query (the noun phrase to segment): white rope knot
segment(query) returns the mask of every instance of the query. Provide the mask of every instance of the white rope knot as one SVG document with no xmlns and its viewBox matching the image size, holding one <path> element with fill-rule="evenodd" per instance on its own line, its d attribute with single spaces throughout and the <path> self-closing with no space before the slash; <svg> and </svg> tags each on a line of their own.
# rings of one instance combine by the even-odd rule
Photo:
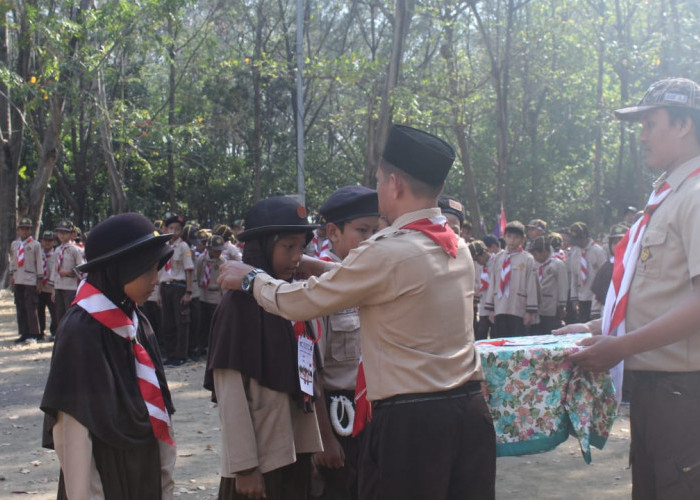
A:
<svg viewBox="0 0 700 500">
<path fill-rule="evenodd" d="M 346 396 L 331 396 L 330 413 L 330 417 L 332 426 L 336 433 L 341 436 L 349 436 L 352 434 L 355 412 L 352 401 L 350 401 Z"/>
</svg>

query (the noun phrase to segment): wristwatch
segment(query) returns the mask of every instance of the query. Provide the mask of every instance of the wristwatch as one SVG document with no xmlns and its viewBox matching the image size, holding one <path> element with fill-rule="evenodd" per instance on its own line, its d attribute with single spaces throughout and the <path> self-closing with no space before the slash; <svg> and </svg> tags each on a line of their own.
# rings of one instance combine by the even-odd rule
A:
<svg viewBox="0 0 700 500">
<path fill-rule="evenodd" d="M 241 289 L 245 292 L 252 294 L 253 292 L 253 287 L 255 278 L 258 274 L 267 272 L 262 269 L 256 268 L 251 271 L 243 277 L 241 285 Z"/>
</svg>

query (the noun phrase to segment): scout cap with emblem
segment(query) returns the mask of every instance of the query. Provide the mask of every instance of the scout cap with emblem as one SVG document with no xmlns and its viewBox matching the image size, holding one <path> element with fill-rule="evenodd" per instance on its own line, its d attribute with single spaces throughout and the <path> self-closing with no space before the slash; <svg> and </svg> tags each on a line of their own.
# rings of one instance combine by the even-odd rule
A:
<svg viewBox="0 0 700 500">
<path fill-rule="evenodd" d="M 55 231 L 57 231 L 72 232 L 73 228 L 73 225 L 71 221 L 66 219 L 60 220 L 55 229 Z"/>
<path fill-rule="evenodd" d="M 624 237 L 629 228 L 623 224 L 616 224 L 611 226 L 609 234 L 609 239 L 619 238 L 620 239 Z"/>
<path fill-rule="evenodd" d="M 533 252 L 537 251 L 538 252 L 542 252 L 549 251 L 549 246 L 547 240 L 545 236 L 538 236 L 532 240 L 530 247 L 530 251 Z"/>
<path fill-rule="evenodd" d="M 571 225 L 569 229 L 569 233 L 572 238 L 579 239 L 587 240 L 590 236 L 589 228 L 586 223 L 582 222 L 576 222 Z"/>
<path fill-rule="evenodd" d="M 438 206 L 443 213 L 449 213 L 455 215 L 459 219 L 460 225 L 464 224 L 465 217 L 464 214 L 464 208 L 462 204 L 457 200 L 451 196 L 442 194 L 438 198 Z"/>
<path fill-rule="evenodd" d="M 286 196 L 276 196 L 257 202 L 250 210 L 245 219 L 246 223 L 245 230 L 238 235 L 237 240 L 244 242 L 267 234 L 282 233 L 292 233 L 307 232 L 307 244 L 311 239 L 313 229 L 320 227 L 315 224 L 309 224 L 306 218 L 306 209 L 293 198 Z"/>
<path fill-rule="evenodd" d="M 650 86 L 645 94 L 636 106 L 619 109 L 614 112 L 618 119 L 626 121 L 638 121 L 644 113 L 652 109 L 663 107 L 675 107 L 691 109 L 700 112 L 700 85 L 693 81 L 685 78 L 668 78 L 654 83 Z"/>
<path fill-rule="evenodd" d="M 468 244 L 471 255 L 473 259 L 483 254 L 488 251 L 486 245 L 483 241 L 479 240 L 474 240 Z"/>
<path fill-rule="evenodd" d="M 30 218 L 26 217 L 22 217 L 19 221 L 17 225 L 18 228 L 32 228 L 33 224 Z"/>
<path fill-rule="evenodd" d="M 86 263 L 76 267 L 80 272 L 89 272 L 109 262 L 128 258 L 130 273 L 135 275 L 124 277 L 134 279 L 147 270 L 157 260 L 159 269 L 169 260 L 173 253 L 173 249 L 165 243 L 171 238 L 171 234 L 160 234 L 149 219 L 137 213 L 124 213 L 112 216 L 96 225 L 89 233 L 85 247 Z"/>
<path fill-rule="evenodd" d="M 217 251 L 222 251 L 225 246 L 225 242 L 223 237 L 219 235 L 214 235 L 209 238 L 207 242 L 207 246 L 212 250 Z"/>
<path fill-rule="evenodd" d="M 540 219 L 534 219 L 530 220 L 526 227 L 529 228 L 533 228 L 538 229 L 544 232 L 548 231 L 547 230 L 547 224 L 544 220 Z"/>
<path fill-rule="evenodd" d="M 429 133 L 404 125 L 392 125 L 387 140 L 382 156 L 384 160 L 417 179 L 431 186 L 442 186 L 455 159 L 454 149 L 445 141 Z"/>
<path fill-rule="evenodd" d="M 339 223 L 363 217 L 379 215 L 378 206 L 378 196 L 375 190 L 362 186 L 345 186 L 334 191 L 324 203 L 319 207 L 319 212 L 325 222 Z"/>
<path fill-rule="evenodd" d="M 521 222 L 516 220 L 516 221 L 507 222 L 504 233 L 510 233 L 508 232 L 520 234 L 521 236 L 525 236 L 525 226 Z"/>
<path fill-rule="evenodd" d="M 553 233 L 550 233 L 548 238 L 548 242 L 551 247 L 556 250 L 559 250 L 563 244 L 563 240 L 562 235 L 556 232 L 551 232 Z"/>
<path fill-rule="evenodd" d="M 49 230 L 47 230 L 42 233 L 42 239 L 50 240 L 54 240 L 54 235 L 53 231 Z"/>
</svg>

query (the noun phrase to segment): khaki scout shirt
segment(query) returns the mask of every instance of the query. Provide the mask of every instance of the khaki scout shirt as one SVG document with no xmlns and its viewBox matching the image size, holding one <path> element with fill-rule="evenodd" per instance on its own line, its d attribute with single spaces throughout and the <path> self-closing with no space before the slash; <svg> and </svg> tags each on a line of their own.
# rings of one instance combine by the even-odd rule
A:
<svg viewBox="0 0 700 500">
<path fill-rule="evenodd" d="M 84 263 L 84 257 L 80 248 L 70 242 L 61 245 L 56 248 L 51 271 L 52 278 L 55 290 L 76 290 L 78 283 L 78 276 L 74 273 L 69 276 L 60 276 L 58 264 L 60 259 L 60 270 L 67 271 L 73 271 L 75 267 Z"/>
<path fill-rule="evenodd" d="M 323 368 L 320 374 L 324 388 L 331 391 L 345 390 L 354 392 L 361 351 L 360 320 L 359 312 L 357 307 L 351 307 L 334 313 L 323 318 L 323 332 L 318 342 L 319 351 L 322 357 L 322 364 Z M 329 252 L 329 257 L 335 262 L 342 262 L 335 254 Z"/>
<path fill-rule="evenodd" d="M 259 304 L 271 313 L 295 320 L 305 320 L 358 306 L 362 328 L 361 346 L 369 400 L 381 400 L 398 394 L 443 391 L 458 387 L 470 380 L 483 380 L 479 357 L 474 348 L 473 319 L 474 267 L 465 241 L 459 240 L 457 258 L 452 258 L 428 237 L 419 231 L 400 229 L 405 225 L 423 218 L 441 216 L 441 210 L 434 208 L 407 213 L 395 220 L 393 225 L 377 233 L 351 252 L 342 263 L 320 277 L 292 284 L 261 274 L 255 280 L 254 293 Z"/>
<path fill-rule="evenodd" d="M 599 245 L 590 240 L 584 250 L 579 247 L 573 246 L 567 259 L 567 262 L 570 267 L 571 278 L 570 285 L 570 294 L 571 300 L 586 301 L 591 301 L 595 299 L 591 287 L 599 270 L 608 259 L 606 251 Z M 586 255 L 586 259 L 588 267 L 588 274 L 585 283 L 582 283 L 580 269 L 582 254 L 585 249 Z"/>
<path fill-rule="evenodd" d="M 235 473 L 256 467 L 265 473 L 295 462 L 296 454 L 320 452 L 323 448 L 317 421 L 316 412 L 304 413 L 287 393 L 275 391 L 259 384 L 255 379 L 243 376 L 239 371 L 228 369 L 215 369 L 213 375 L 221 427 L 222 444 L 221 449 L 221 477 L 235 477 Z"/>
<path fill-rule="evenodd" d="M 494 311 L 495 315 L 506 314 L 523 317 L 526 312 L 536 314 L 538 310 L 538 290 L 536 262 L 530 253 L 523 251 L 511 255 L 511 274 L 508 297 L 504 293 L 500 298 L 498 292 L 500 288 L 502 263 L 508 255 L 508 251 L 503 251 L 497 254 L 491 269 L 490 284 L 486 294 L 486 301 L 485 308 L 489 311 Z"/>
<path fill-rule="evenodd" d="M 42 274 L 44 271 L 44 262 L 46 267 L 45 274 L 42 279 L 42 287 L 41 291 L 44 293 L 51 293 L 54 289 L 52 278 L 51 268 L 56 265 L 54 256 L 55 252 L 53 248 L 47 252 L 45 252 L 42 247 L 41 254 L 42 252 Z M 46 280 L 45 284 L 43 281 L 44 277 Z"/>
<path fill-rule="evenodd" d="M 15 284 L 35 286 L 39 283 L 43 275 L 43 268 L 40 243 L 35 240 L 25 243 L 24 250 L 24 263 L 20 268 L 18 265 L 18 255 L 21 244 L 21 240 L 17 239 L 11 243 L 11 253 L 10 272 L 14 279 Z"/>
<path fill-rule="evenodd" d="M 201 297 L 200 300 L 210 304 L 219 304 L 223 295 L 220 286 L 217 281 L 219 274 L 219 268 L 226 261 L 222 255 L 217 259 L 212 259 L 208 253 L 202 253 L 197 259 L 195 268 L 197 279 L 197 288 L 201 288 Z M 207 263 L 209 263 L 210 277 L 206 290 L 202 288 L 202 281 L 204 277 L 204 270 Z"/>
<path fill-rule="evenodd" d="M 660 316 L 670 311 L 689 298 L 692 292 L 691 280 L 700 274 L 700 174 L 688 179 L 688 175 L 700 167 L 700 157 L 696 157 L 675 169 L 664 179 L 671 185 L 671 192 L 652 215 L 642 238 L 642 246 L 630 287 L 625 322 L 626 331 L 631 332 L 649 323 Z M 625 361 L 625 368 L 637 370 L 678 371 L 700 371 L 700 325 L 697 325 L 695 334 L 681 341 L 629 357 Z M 663 182 L 664 175 L 655 184 Z"/>
<path fill-rule="evenodd" d="M 169 262 L 170 262 L 171 267 L 169 271 L 165 271 L 165 265 L 162 269 L 163 271 L 160 275 L 161 283 L 172 281 L 186 281 L 186 270 L 193 270 L 194 266 L 191 249 L 182 239 L 178 239 L 174 244 L 168 243 L 174 250 L 174 252 Z"/>
<path fill-rule="evenodd" d="M 542 316 L 556 316 L 558 307 L 564 307 L 567 301 L 569 289 L 568 278 L 568 274 L 565 263 L 557 258 L 551 257 L 548 261 L 542 264 L 538 264 L 539 267 L 544 266 L 542 269 L 542 277 L 540 281 L 540 297 L 539 314 Z M 538 280 L 539 278 L 539 268 L 538 270 Z"/>
</svg>

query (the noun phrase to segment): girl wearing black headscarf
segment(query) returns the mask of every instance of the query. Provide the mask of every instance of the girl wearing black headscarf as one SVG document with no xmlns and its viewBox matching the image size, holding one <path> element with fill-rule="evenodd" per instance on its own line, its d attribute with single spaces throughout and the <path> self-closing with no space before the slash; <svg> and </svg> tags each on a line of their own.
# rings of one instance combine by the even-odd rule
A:
<svg viewBox="0 0 700 500">
<path fill-rule="evenodd" d="M 157 271 L 170 257 L 173 251 L 166 245 L 169 235 L 158 235 L 150 221 L 139 214 L 131 213 L 113 216 L 99 224 L 90 232 L 86 245 L 87 263 L 79 267 L 79 271 L 88 273 L 78 292 L 75 301 L 59 324 L 48 379 L 40 408 L 45 414 L 43 445 L 56 450 L 61 465 L 58 498 L 155 499 L 172 497 L 174 483 L 172 477 L 176 453 L 169 418 L 174 411 L 157 344 L 150 325 L 137 306 L 148 298 L 157 281 Z M 151 390 L 141 392 L 145 380 Z"/>
<path fill-rule="evenodd" d="M 293 500 L 308 498 L 311 473 L 310 456 L 322 448 L 316 415 L 312 411 L 311 399 L 301 391 L 298 369 L 297 338 L 292 322 L 264 311 L 250 294 L 238 290 L 226 292 L 213 317 L 208 360 L 205 376 L 205 387 L 215 392 L 222 428 L 220 499 L 260 498 Z M 237 237 L 244 242 L 243 261 L 281 279 L 291 280 L 314 227 L 306 222 L 303 207 L 289 197 L 276 197 L 256 203 L 246 218 L 246 230 Z M 309 324 L 303 326 L 312 338 L 317 338 Z"/>
</svg>

